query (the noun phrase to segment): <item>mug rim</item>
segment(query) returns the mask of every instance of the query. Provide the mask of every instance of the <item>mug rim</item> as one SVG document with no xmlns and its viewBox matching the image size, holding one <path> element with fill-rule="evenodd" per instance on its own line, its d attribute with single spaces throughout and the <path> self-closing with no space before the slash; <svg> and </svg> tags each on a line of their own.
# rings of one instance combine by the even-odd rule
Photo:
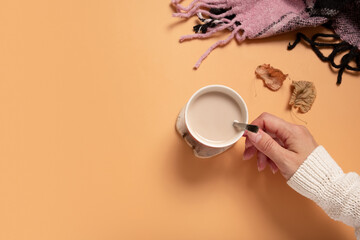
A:
<svg viewBox="0 0 360 240">
<path fill-rule="evenodd" d="M 244 130 L 239 132 L 236 137 L 235 137 L 230 141 L 225 141 L 227 142 L 221 144 L 217 143 L 217 144 L 209 142 L 197 137 L 197 133 L 196 135 L 188 123 L 188 109 L 191 103 L 196 97 L 201 96 L 201 93 L 205 91 L 205 90 L 214 89 L 214 90 L 219 89 L 224 89 L 233 93 L 238 99 L 236 99 L 232 96 L 225 92 L 221 92 L 223 93 L 235 100 L 238 104 L 240 101 L 245 110 L 245 123 L 248 123 L 248 111 L 246 103 L 240 95 L 240 94 L 231 88 L 224 85 L 220 85 L 214 84 L 216 85 L 208 85 L 203 87 L 198 90 L 191 96 L 186 105 L 185 110 L 185 124 L 191 135 L 195 140 L 208 147 L 218 148 L 222 148 L 231 146 L 235 144 L 243 135 L 244 134 Z"/>
</svg>

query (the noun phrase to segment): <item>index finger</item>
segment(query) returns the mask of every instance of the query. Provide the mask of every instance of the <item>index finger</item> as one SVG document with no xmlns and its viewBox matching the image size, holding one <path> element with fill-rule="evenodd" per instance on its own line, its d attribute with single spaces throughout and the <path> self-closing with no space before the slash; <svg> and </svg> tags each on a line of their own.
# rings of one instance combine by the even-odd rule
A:
<svg viewBox="0 0 360 240">
<path fill-rule="evenodd" d="M 287 122 L 282 119 L 275 116 L 271 114 L 264 112 L 258 117 L 253 121 L 250 123 L 258 126 L 264 131 L 270 134 L 270 135 L 274 135 L 278 138 L 283 142 L 285 142 L 289 137 L 292 133 L 292 130 L 293 124 Z"/>
</svg>

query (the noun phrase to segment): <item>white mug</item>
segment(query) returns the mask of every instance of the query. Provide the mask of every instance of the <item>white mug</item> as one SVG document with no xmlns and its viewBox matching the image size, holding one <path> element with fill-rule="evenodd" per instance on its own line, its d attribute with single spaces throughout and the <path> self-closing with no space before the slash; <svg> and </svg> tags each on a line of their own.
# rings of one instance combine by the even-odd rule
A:
<svg viewBox="0 0 360 240">
<path fill-rule="evenodd" d="M 176 130 L 193 149 L 195 155 L 200 158 L 207 158 L 212 157 L 221 153 L 228 149 L 232 146 L 241 138 L 245 131 L 239 131 L 236 136 L 228 141 L 220 142 L 216 142 L 208 141 L 204 138 L 199 137 L 194 131 L 190 125 L 188 117 L 188 112 L 190 104 L 200 96 L 207 93 L 215 92 L 219 92 L 226 95 L 235 101 L 238 105 L 241 111 L 242 116 L 242 120 L 244 123 L 248 123 L 248 111 L 245 102 L 242 98 L 237 92 L 230 88 L 222 85 L 209 85 L 200 89 L 192 95 L 187 104 L 183 107 L 178 116 L 176 124 Z"/>
</svg>

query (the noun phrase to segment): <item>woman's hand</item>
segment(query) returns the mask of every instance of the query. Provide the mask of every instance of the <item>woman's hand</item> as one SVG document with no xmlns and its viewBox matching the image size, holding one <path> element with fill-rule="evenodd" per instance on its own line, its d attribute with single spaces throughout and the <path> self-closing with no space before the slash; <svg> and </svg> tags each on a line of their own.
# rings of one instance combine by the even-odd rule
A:
<svg viewBox="0 0 360 240">
<path fill-rule="evenodd" d="M 275 116 L 268 113 L 263 113 L 250 124 L 258 125 L 260 129 L 258 133 L 246 132 L 245 135 L 246 136 L 245 149 L 243 159 L 247 160 L 253 157 L 257 152 L 257 160 L 258 170 L 261 171 L 265 169 L 267 164 L 269 164 L 273 174 L 280 170 L 281 174 L 288 180 L 296 171 L 299 167 L 306 159 L 310 154 L 318 145 L 306 127 L 300 125 L 296 125 L 285 121 Z"/>
</svg>

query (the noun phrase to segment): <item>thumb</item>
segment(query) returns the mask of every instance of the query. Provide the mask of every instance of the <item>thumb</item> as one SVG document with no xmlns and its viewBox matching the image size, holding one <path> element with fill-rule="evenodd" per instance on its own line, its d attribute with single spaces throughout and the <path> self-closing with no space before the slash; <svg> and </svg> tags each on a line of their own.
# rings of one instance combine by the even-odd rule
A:
<svg viewBox="0 0 360 240">
<path fill-rule="evenodd" d="M 278 165 L 282 165 L 281 162 L 282 162 L 286 159 L 287 153 L 288 153 L 286 149 L 281 146 L 269 135 L 261 129 L 257 133 L 247 132 L 247 135 L 250 141 L 259 151 L 263 153 Z"/>
</svg>

